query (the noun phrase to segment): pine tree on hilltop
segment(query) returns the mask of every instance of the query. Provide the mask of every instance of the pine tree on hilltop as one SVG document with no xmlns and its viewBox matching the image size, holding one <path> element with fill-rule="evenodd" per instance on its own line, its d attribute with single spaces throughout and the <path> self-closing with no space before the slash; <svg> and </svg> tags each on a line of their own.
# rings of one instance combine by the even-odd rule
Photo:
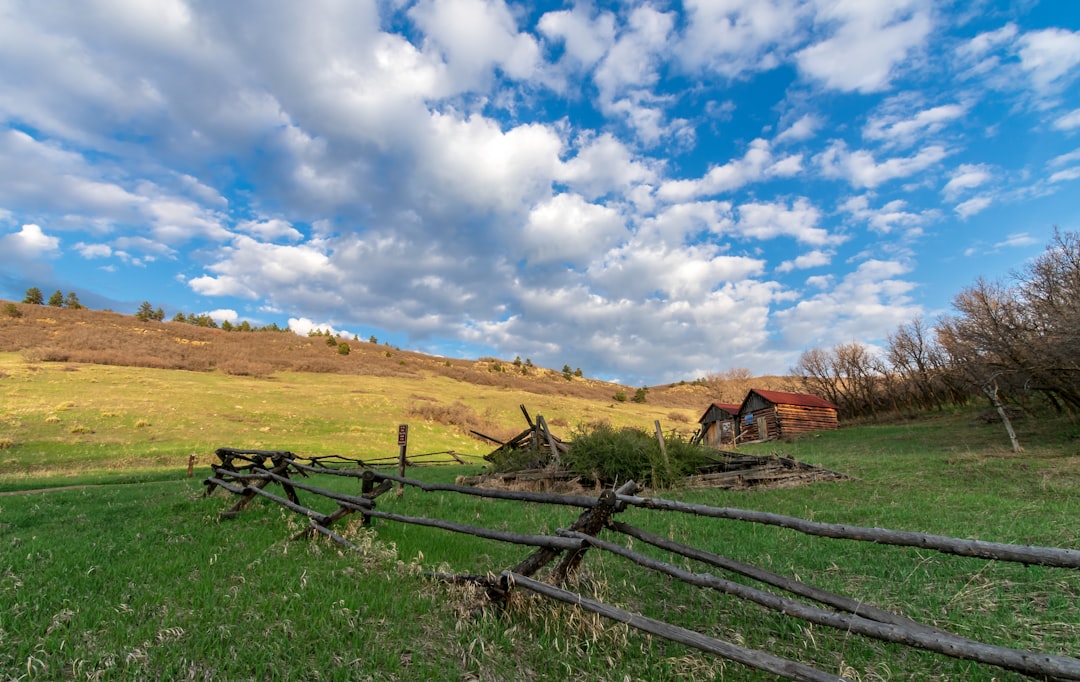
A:
<svg viewBox="0 0 1080 682">
<path fill-rule="evenodd" d="M 40 289 L 36 287 L 31 287 L 26 292 L 24 300 L 22 302 L 25 304 L 44 305 L 44 298 Z"/>
<path fill-rule="evenodd" d="M 151 303 L 147 301 L 143 301 L 140 305 L 138 310 L 134 316 L 138 319 L 145 322 L 156 319 L 155 311 Z"/>
<path fill-rule="evenodd" d="M 54 307 L 63 307 L 64 301 L 64 296 L 62 292 L 57 289 L 50 297 L 48 301 L 48 305 Z"/>
</svg>

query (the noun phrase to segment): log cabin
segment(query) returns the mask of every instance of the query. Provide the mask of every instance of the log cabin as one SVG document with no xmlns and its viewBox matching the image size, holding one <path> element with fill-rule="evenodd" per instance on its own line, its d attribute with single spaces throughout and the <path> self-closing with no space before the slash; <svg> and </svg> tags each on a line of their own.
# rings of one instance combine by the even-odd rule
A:
<svg viewBox="0 0 1080 682">
<path fill-rule="evenodd" d="M 717 402 L 711 404 L 699 420 L 700 426 L 700 439 L 703 444 L 713 446 L 733 445 L 735 441 L 736 427 L 740 404 L 726 404 Z"/>
<path fill-rule="evenodd" d="M 735 427 L 735 442 L 752 442 L 773 440 L 800 433 L 823 430 L 833 430 L 838 428 L 837 406 L 815 395 L 791 393 L 758 389 L 751 389 L 739 407 Z"/>
</svg>

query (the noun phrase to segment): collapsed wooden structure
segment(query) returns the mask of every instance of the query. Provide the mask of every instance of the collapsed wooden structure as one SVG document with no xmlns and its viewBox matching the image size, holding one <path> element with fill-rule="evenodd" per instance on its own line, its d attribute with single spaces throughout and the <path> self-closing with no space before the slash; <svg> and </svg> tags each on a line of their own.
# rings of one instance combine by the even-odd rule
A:
<svg viewBox="0 0 1080 682">
<path fill-rule="evenodd" d="M 458 482 L 467 485 L 488 486 L 557 487 L 561 484 L 573 484 L 595 488 L 604 483 L 563 467 L 563 457 L 573 445 L 552 434 L 542 414 L 532 419 L 525 405 L 519 405 L 528 427 L 506 443 L 473 430 L 475 435 L 500 445 L 483 458 L 496 465 L 495 470 L 478 475 L 459 478 Z M 683 479 L 685 486 L 742 489 L 754 487 L 782 487 L 811 482 L 847 479 L 851 477 L 778 455 L 756 456 L 722 449 L 706 449 L 706 462 L 698 467 L 696 473 Z M 717 405 L 728 416 L 739 407 Z M 656 421 L 657 436 L 663 450 L 663 435 Z M 729 430 L 728 443 L 734 443 L 734 432 Z"/>
<path fill-rule="evenodd" d="M 630 626 L 787 679 L 816 681 L 843 679 L 807 665 L 731 643 L 590 599 L 565 589 L 566 579 L 574 573 L 590 549 L 612 553 L 640 566 L 699 587 L 716 590 L 814 624 L 1047 679 L 1080 681 L 1080 659 L 1032 652 L 979 642 L 763 569 L 657 536 L 615 519 L 625 508 L 634 507 L 778 526 L 809 535 L 929 549 L 962 556 L 1080 570 L 1079 550 L 1011 545 L 902 531 L 824 523 L 757 511 L 714 507 L 639 496 L 634 482 L 591 496 L 513 491 L 430 483 L 372 470 L 306 464 L 291 453 L 218 449 L 221 462 L 205 482 L 208 496 L 219 487 L 240 497 L 240 501 L 221 515 L 231 519 L 257 495 L 309 518 L 309 528 L 293 536 L 293 540 L 319 533 L 348 548 L 356 547 L 330 527 L 348 514 L 360 513 L 368 524 L 373 519 L 426 526 L 536 548 L 521 561 L 509 568 L 494 567 L 484 575 L 428 574 L 441 580 L 481 584 L 494 605 L 504 605 L 519 588 L 580 607 Z M 376 499 L 395 483 L 429 492 L 438 491 L 500 499 L 584 508 L 575 522 L 551 535 L 522 534 L 437 519 L 387 513 L 376 509 Z M 604 531 L 620 534 L 717 569 L 755 580 L 798 597 L 806 602 L 738 583 L 711 572 L 694 573 L 599 537 Z M 314 474 L 359 477 L 364 481 L 361 496 L 347 495 L 296 482 L 296 477 Z M 297 489 L 336 503 L 338 510 L 327 514 L 300 504 Z M 270 483 L 281 484 L 286 498 L 264 490 Z M 535 579 L 541 570 L 551 565 L 545 581 Z"/>
<path fill-rule="evenodd" d="M 708 487 L 740 490 L 766 486 L 773 488 L 787 487 L 815 482 L 852 479 L 850 475 L 830 470 L 776 454 L 760 456 L 722 450 L 715 453 L 712 463 L 699 468 L 697 473 L 684 478 L 682 484 L 687 487 Z"/>
<path fill-rule="evenodd" d="M 531 457 L 521 461 L 526 465 L 521 468 L 533 468 L 542 465 L 552 469 L 557 468 L 563 454 L 568 451 L 570 445 L 551 432 L 546 421 L 542 415 L 538 415 L 534 421 L 523 403 L 519 407 L 528 425 L 526 429 L 508 441 L 504 442 L 474 430 L 470 430 L 474 435 L 497 444 L 497 448 L 483 458 L 488 461 L 492 461 L 503 455 L 510 453 L 530 453 Z"/>
</svg>

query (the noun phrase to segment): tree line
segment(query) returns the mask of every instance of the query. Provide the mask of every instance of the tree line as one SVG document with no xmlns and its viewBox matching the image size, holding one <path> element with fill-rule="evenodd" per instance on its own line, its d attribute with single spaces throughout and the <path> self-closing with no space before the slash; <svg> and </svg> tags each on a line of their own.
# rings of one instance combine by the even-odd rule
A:
<svg viewBox="0 0 1080 682">
<path fill-rule="evenodd" d="M 69 292 L 66 297 L 60 290 L 56 290 L 48 299 L 47 304 L 54 307 L 64 307 L 72 309 L 82 309 L 85 307 L 79 301 L 77 294 L 74 292 Z M 27 290 L 22 303 L 26 304 L 45 305 L 46 303 L 42 291 L 36 287 L 32 287 Z"/>
<path fill-rule="evenodd" d="M 1002 282 L 991 282 L 981 278 L 958 294 L 952 301 L 953 312 L 931 323 L 919 318 L 902 325 L 890 335 L 879 351 L 856 341 L 828 349 L 815 348 L 805 351 L 792 371 L 802 382 L 806 389 L 838 405 L 842 417 L 871 417 L 886 413 L 915 412 L 965 404 L 983 393 L 1032 410 L 1043 403 L 1059 413 L 1080 414 L 1080 233 L 1057 231 L 1043 253 Z"/>
<path fill-rule="evenodd" d="M 199 314 L 178 312 L 170 321 L 185 323 L 208 328 L 219 328 L 225 331 L 290 331 L 274 323 L 268 325 L 254 326 L 246 320 L 234 324 L 225 319 L 220 325 L 210 316 L 204 313 Z M 22 304 L 47 305 L 55 307 L 73 309 L 85 309 L 75 292 L 70 292 L 66 296 L 58 289 L 46 300 L 39 287 L 31 287 L 26 291 Z M 143 301 L 133 316 L 142 321 L 165 321 L 165 312 L 160 306 L 155 308 L 149 301 Z M 8 310 L 9 315 L 14 314 Z"/>
</svg>

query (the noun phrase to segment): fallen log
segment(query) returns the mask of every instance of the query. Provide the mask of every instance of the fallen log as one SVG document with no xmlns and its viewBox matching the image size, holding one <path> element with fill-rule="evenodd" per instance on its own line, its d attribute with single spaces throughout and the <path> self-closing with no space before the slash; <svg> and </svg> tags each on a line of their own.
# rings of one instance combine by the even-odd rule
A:
<svg viewBox="0 0 1080 682">
<path fill-rule="evenodd" d="M 672 541 L 644 530 L 619 521 L 612 521 L 607 525 L 610 529 L 627 535 L 659 548 L 747 577 L 843 611 L 881 622 L 901 625 L 912 628 L 921 628 L 930 633 L 945 632 L 938 629 L 852 598 L 830 592 L 752 565 Z"/>
<path fill-rule="evenodd" d="M 531 502 L 552 505 L 563 505 L 569 507 L 596 507 L 596 498 L 585 495 L 563 495 L 555 493 L 534 493 L 527 491 L 504 491 L 466 485 L 456 485 L 452 483 L 427 483 L 389 473 L 374 471 L 376 481 L 391 481 L 415 487 L 427 493 L 439 492 L 454 493 L 499 499 L 512 499 L 518 502 Z M 360 472 L 338 471 L 335 476 L 348 476 L 356 478 L 364 478 Z M 323 473 L 330 472 L 309 468 L 307 470 Z M 303 469 L 304 465 L 296 465 Z"/>
<path fill-rule="evenodd" d="M 268 492 L 262 489 L 251 486 L 247 486 L 245 490 L 267 498 L 295 512 L 303 515 L 315 521 L 320 525 L 325 526 L 328 520 L 328 516 L 281 497 Z"/>
<path fill-rule="evenodd" d="M 1080 550 L 1009 544 L 956 538 L 915 532 L 853 526 L 808 521 L 803 519 L 764 512 L 731 508 L 720 508 L 656 498 L 645 498 L 620 495 L 619 499 L 626 504 L 643 508 L 688 513 L 701 516 L 745 521 L 787 528 L 810 535 L 872 542 L 882 544 L 932 549 L 943 553 L 1026 564 L 1080 569 Z"/>
<path fill-rule="evenodd" d="M 709 574 L 693 573 L 628 549 L 620 545 L 577 532 L 559 531 L 560 536 L 579 540 L 623 557 L 637 564 L 697 586 L 707 587 L 813 623 L 886 641 L 914 647 L 960 659 L 979 662 L 1030 675 L 1048 676 L 1065 680 L 1080 680 L 1080 659 L 1039 653 L 986 644 L 943 631 L 928 632 L 922 628 L 911 628 L 898 624 L 877 622 L 860 616 L 828 611 Z"/>
<path fill-rule="evenodd" d="M 503 542 L 562 550 L 577 549 L 581 547 L 580 541 L 554 536 L 515 533 L 490 529 L 423 517 L 406 516 L 366 509 L 357 509 L 370 517 L 416 525 L 426 526 Z"/>
<path fill-rule="evenodd" d="M 752 668 L 769 672 L 787 679 L 810 682 L 836 682 L 844 679 L 800 663 L 781 658 L 765 652 L 746 648 L 721 640 L 705 636 L 697 632 L 624 610 L 529 578 L 512 572 L 503 572 L 504 576 L 512 587 L 520 587 L 603 616 L 647 633 L 665 638 L 742 664 Z"/>
</svg>

